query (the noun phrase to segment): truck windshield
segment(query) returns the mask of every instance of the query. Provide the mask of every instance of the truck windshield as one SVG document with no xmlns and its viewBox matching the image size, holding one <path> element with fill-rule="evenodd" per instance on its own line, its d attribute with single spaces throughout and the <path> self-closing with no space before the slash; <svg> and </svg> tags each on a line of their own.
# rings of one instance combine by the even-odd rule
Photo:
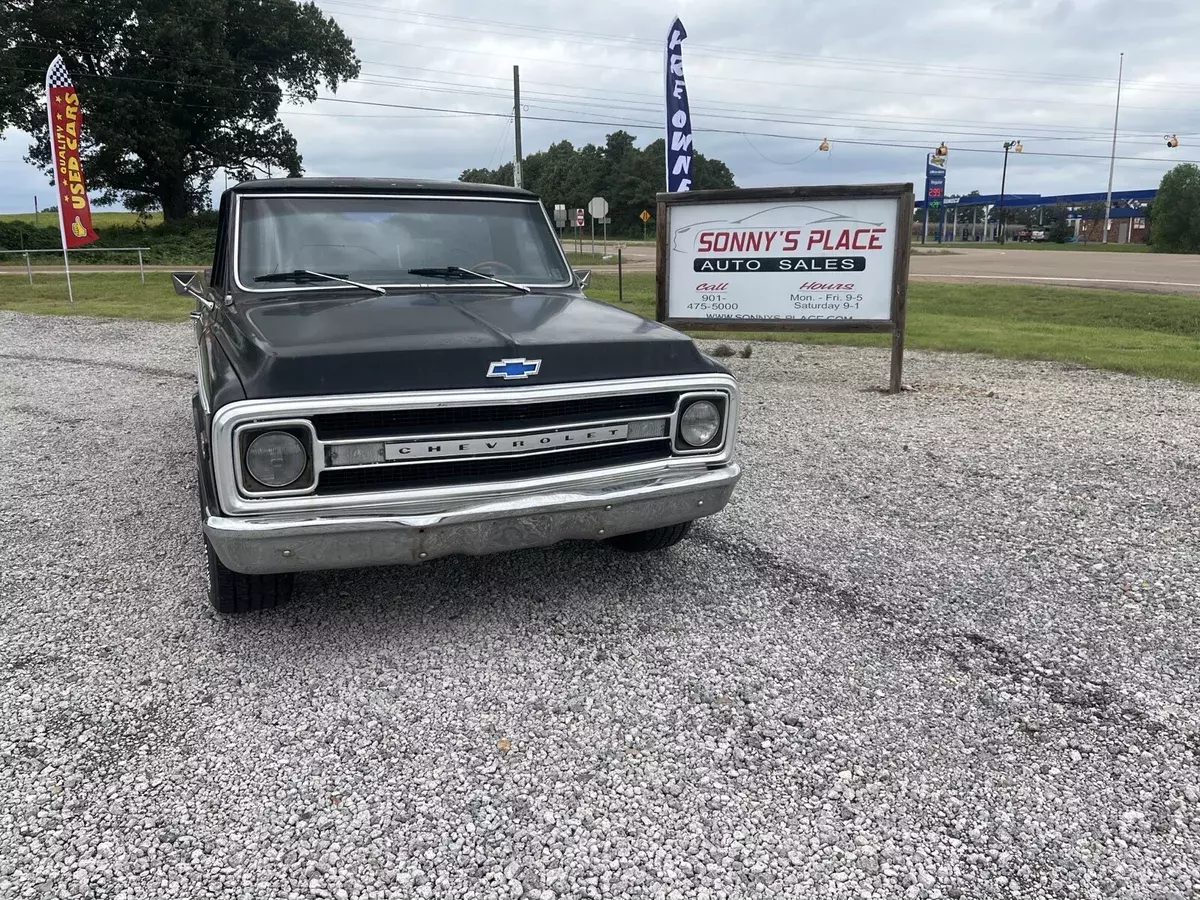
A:
<svg viewBox="0 0 1200 900">
<path fill-rule="evenodd" d="M 488 281 L 438 278 L 409 271 L 457 266 L 523 285 L 567 285 L 573 276 L 538 201 L 522 201 L 375 196 L 245 196 L 241 197 L 237 252 L 237 275 L 241 286 L 252 290 L 277 289 L 285 284 L 289 273 L 315 271 L 374 285 L 397 286 L 423 284 L 479 287 Z M 332 285 L 325 279 L 296 276 L 294 289 L 328 289 Z"/>
</svg>

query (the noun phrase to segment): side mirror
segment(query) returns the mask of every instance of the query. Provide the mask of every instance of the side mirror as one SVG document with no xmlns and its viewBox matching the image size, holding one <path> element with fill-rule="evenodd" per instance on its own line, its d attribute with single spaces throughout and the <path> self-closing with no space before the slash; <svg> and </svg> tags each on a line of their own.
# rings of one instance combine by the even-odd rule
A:
<svg viewBox="0 0 1200 900">
<path fill-rule="evenodd" d="M 591 275 L 591 271 L 587 269 L 575 269 L 574 273 L 578 282 L 580 289 L 586 288 L 590 280 Z"/>
<path fill-rule="evenodd" d="M 189 295 L 201 299 L 204 288 L 204 277 L 202 273 L 194 272 L 172 272 L 171 277 L 175 292 L 179 295 Z"/>
</svg>

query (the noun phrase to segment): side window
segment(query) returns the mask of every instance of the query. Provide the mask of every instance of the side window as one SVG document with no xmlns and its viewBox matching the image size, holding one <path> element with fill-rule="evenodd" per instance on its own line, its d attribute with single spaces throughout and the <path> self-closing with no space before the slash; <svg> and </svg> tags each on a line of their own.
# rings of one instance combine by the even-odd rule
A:
<svg viewBox="0 0 1200 900">
<path fill-rule="evenodd" d="M 230 237 L 229 229 L 231 217 L 231 207 L 230 195 L 226 194 L 222 197 L 219 210 L 216 245 L 213 262 L 211 284 L 225 289 L 227 282 L 226 276 L 228 249 Z"/>
</svg>

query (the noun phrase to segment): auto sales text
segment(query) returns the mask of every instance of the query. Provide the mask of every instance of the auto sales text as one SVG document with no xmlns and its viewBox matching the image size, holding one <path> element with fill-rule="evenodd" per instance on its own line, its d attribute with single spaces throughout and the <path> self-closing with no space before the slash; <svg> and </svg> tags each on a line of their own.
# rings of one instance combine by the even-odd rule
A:
<svg viewBox="0 0 1200 900">
<path fill-rule="evenodd" d="M 823 272 L 862 271 L 866 270 L 866 258 L 861 256 L 839 257 L 779 257 L 697 258 L 693 259 L 693 270 L 698 273 L 715 272 L 720 273 L 735 272 Z"/>
</svg>

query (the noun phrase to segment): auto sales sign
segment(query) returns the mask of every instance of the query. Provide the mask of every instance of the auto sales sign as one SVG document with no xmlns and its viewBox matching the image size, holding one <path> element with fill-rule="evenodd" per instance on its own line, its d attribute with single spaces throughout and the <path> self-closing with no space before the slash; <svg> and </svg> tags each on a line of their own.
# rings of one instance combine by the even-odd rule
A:
<svg viewBox="0 0 1200 900">
<path fill-rule="evenodd" d="M 665 283 L 659 283 L 659 320 L 688 327 L 771 330 L 775 327 L 802 330 L 805 323 L 821 323 L 820 330 L 836 330 L 837 323 L 846 323 L 850 330 L 889 330 L 897 318 L 896 306 L 906 284 L 912 197 L 911 186 L 886 185 L 837 188 L 792 188 L 694 192 L 660 195 L 660 251 L 665 257 Z"/>
</svg>

